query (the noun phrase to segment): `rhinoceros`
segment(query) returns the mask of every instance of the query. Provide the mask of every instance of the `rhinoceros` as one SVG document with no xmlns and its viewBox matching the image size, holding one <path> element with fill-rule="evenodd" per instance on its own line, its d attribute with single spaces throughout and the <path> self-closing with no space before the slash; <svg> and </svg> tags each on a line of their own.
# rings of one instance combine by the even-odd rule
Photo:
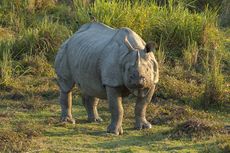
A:
<svg viewBox="0 0 230 153">
<path fill-rule="evenodd" d="M 135 129 L 151 128 L 151 124 L 146 119 L 146 108 L 154 93 L 156 83 L 158 82 L 159 76 L 158 64 L 153 53 L 156 45 L 154 42 L 145 43 L 142 38 L 130 29 L 125 27 L 117 29 L 115 29 L 101 23 L 94 23 L 83 24 L 74 35 L 63 43 L 58 52 L 55 59 L 55 69 L 57 76 L 57 80 L 60 90 L 61 121 L 75 123 L 75 121 L 72 116 L 72 88 L 76 85 L 79 89 L 81 93 L 83 105 L 84 105 L 88 114 L 88 120 L 91 122 L 101 122 L 102 120 L 98 114 L 97 107 L 99 99 L 107 99 L 109 103 L 109 107 L 111 114 L 111 122 L 107 129 L 107 133 L 113 133 L 118 135 L 123 133 L 122 124 L 123 115 L 122 98 L 127 96 L 131 93 L 135 95 L 136 99 L 135 112 Z"/>
</svg>

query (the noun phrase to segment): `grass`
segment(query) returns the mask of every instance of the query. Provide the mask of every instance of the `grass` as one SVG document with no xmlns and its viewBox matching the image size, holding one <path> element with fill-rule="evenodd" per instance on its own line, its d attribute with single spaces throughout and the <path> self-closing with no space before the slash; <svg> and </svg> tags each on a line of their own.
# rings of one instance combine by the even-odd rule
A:
<svg viewBox="0 0 230 153">
<path fill-rule="evenodd" d="M 196 1 L 185 0 L 178 2 L 170 0 L 164 5 L 153 1 L 112 1 L 98 0 L 93 4 L 83 5 L 77 0 L 70 6 L 66 3 L 56 3 L 52 0 L 45 1 L 1 0 L 0 5 L 0 128 L 0 152 L 137 152 L 229 152 L 230 148 L 229 130 L 230 120 L 229 82 L 230 66 L 229 39 L 230 29 L 228 25 L 222 27 L 218 24 L 220 12 L 215 6 L 219 6 L 221 2 L 216 0 L 210 1 L 205 1 L 209 6 L 201 4 Z M 153 124 L 153 128 L 149 130 L 138 131 L 134 130 L 134 100 L 132 96 L 125 98 L 123 103 L 125 112 L 123 126 L 125 134 L 117 137 L 106 133 L 106 128 L 110 121 L 110 115 L 107 101 L 100 101 L 99 112 L 104 121 L 100 124 L 87 122 L 86 114 L 76 88 L 74 94 L 74 116 L 76 120 L 76 125 L 60 124 L 60 107 L 58 101 L 59 92 L 55 79 L 53 64 L 54 57 L 61 43 L 74 33 L 83 23 L 90 22 L 93 18 L 112 27 L 128 27 L 134 30 L 145 40 L 154 40 L 160 45 L 155 54 L 160 66 L 160 80 L 152 101 L 147 110 L 147 118 Z M 221 7 L 221 11 L 225 8 Z"/>
<path fill-rule="evenodd" d="M 45 77 L 39 79 L 26 77 L 21 76 L 20 81 L 15 81 L 11 88 L 2 90 L 0 97 L 0 117 L 1 121 L 0 125 L 1 131 L 0 135 L 1 143 L 0 147 L 3 152 L 32 152 L 36 151 L 43 152 L 86 152 L 90 151 L 99 152 L 109 152 L 113 151 L 118 152 L 174 152 L 172 151 L 181 152 L 208 152 L 214 149 L 214 152 L 221 152 L 229 148 L 229 140 L 226 133 L 219 132 L 216 128 L 224 130 L 224 126 L 229 125 L 230 121 L 230 114 L 226 111 L 211 110 L 207 111 L 197 110 L 189 106 L 184 105 L 173 100 L 167 99 L 167 100 L 159 98 L 156 104 L 150 104 L 147 111 L 147 117 L 153 123 L 153 128 L 149 130 L 138 131 L 133 129 L 134 125 L 134 103 L 132 98 L 126 98 L 123 103 L 125 111 L 123 126 L 125 133 L 121 136 L 115 136 L 106 134 L 106 128 L 110 121 L 110 115 L 107 102 L 102 100 L 99 104 L 99 112 L 104 120 L 102 124 L 94 123 L 88 123 L 86 112 L 78 95 L 74 91 L 74 104 L 73 113 L 76 120 L 76 125 L 64 125 L 59 123 L 60 107 L 58 101 L 58 88 L 55 82 Z M 177 129 L 187 121 L 192 119 L 191 116 L 200 122 L 205 122 L 204 126 L 208 125 L 214 128 L 209 130 L 212 135 L 208 134 L 199 133 L 200 131 L 193 133 L 192 137 L 183 134 L 176 138 L 172 137 Z M 8 97 L 12 95 L 20 90 L 23 98 Z M 24 88 L 19 84 L 25 84 Z"/>
</svg>

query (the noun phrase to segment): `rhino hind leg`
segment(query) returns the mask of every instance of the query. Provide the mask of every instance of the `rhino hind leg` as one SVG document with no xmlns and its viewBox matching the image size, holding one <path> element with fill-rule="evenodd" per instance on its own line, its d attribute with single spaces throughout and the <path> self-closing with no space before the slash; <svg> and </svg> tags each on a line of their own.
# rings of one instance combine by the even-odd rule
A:
<svg viewBox="0 0 230 153">
<path fill-rule="evenodd" d="M 60 92 L 60 96 L 61 112 L 61 122 L 65 123 L 69 122 L 70 123 L 75 124 L 75 121 L 73 117 L 72 116 L 72 92 L 71 90 L 67 92 L 60 91 L 62 92 Z"/>
<path fill-rule="evenodd" d="M 98 114 L 97 107 L 99 100 L 99 99 L 94 97 L 83 95 L 82 97 L 82 101 L 84 106 L 86 109 L 88 116 L 88 121 L 91 122 L 101 122 L 103 121 L 102 118 L 100 118 Z"/>
</svg>

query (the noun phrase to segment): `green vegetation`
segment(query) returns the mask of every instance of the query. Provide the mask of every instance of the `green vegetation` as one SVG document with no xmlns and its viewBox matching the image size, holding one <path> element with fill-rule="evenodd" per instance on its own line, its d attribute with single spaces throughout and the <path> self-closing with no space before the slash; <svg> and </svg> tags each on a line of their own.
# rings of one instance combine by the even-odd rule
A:
<svg viewBox="0 0 230 153">
<path fill-rule="evenodd" d="M 115 0 L 108 2 L 104 0 L 97 0 L 91 4 L 77 0 L 72 3 L 68 2 L 51 0 L 0 0 L 0 7 L 0 143 L 0 152 L 108 152 L 229 152 L 230 148 L 229 130 L 230 122 L 230 40 L 230 26 L 223 14 L 229 14 L 228 2 L 213 0 L 207 1 L 195 0 L 182 0 L 178 1 L 170 0 L 133 0 L 129 1 Z M 58 87 L 55 81 L 55 74 L 52 66 L 55 55 L 61 44 L 69 37 L 83 24 L 93 20 L 104 23 L 115 28 L 128 27 L 134 30 L 146 41 L 153 40 L 159 44 L 159 48 L 155 53 L 160 65 L 160 80 L 152 103 L 148 108 L 148 119 L 154 125 L 151 130 L 136 131 L 132 129 L 134 125 L 134 101 L 131 96 L 124 101 L 125 112 L 124 127 L 125 132 L 123 136 L 116 137 L 106 134 L 105 130 L 110 120 L 107 102 L 101 101 L 99 111 L 104 122 L 100 124 L 86 122 L 86 113 L 77 92 L 74 93 L 74 113 L 77 125 L 63 125 L 59 123 L 60 108 L 58 102 Z"/>
</svg>

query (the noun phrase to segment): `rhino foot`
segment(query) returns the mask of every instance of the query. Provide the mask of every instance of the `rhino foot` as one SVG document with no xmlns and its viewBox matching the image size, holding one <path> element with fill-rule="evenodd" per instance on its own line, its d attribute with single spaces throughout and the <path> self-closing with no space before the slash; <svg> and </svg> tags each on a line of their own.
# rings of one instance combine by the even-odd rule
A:
<svg viewBox="0 0 230 153">
<path fill-rule="evenodd" d="M 88 120 L 91 124 L 91 122 L 96 122 L 100 123 L 104 121 L 103 120 L 101 117 L 96 117 L 98 118 L 88 118 Z"/>
<path fill-rule="evenodd" d="M 150 124 L 148 121 L 140 121 L 136 123 L 135 128 L 135 129 L 139 130 L 144 129 L 148 129 L 152 128 L 151 122 Z"/>
<path fill-rule="evenodd" d="M 75 124 L 75 120 L 71 117 L 67 117 L 69 116 L 65 117 L 62 117 L 61 120 L 62 123 L 68 123 Z"/>
<path fill-rule="evenodd" d="M 110 124 L 107 129 L 107 133 L 111 133 L 117 135 L 122 135 L 123 133 L 123 128 L 121 126 L 117 128 L 115 127 L 117 126 L 115 126 L 111 124 Z"/>
</svg>

